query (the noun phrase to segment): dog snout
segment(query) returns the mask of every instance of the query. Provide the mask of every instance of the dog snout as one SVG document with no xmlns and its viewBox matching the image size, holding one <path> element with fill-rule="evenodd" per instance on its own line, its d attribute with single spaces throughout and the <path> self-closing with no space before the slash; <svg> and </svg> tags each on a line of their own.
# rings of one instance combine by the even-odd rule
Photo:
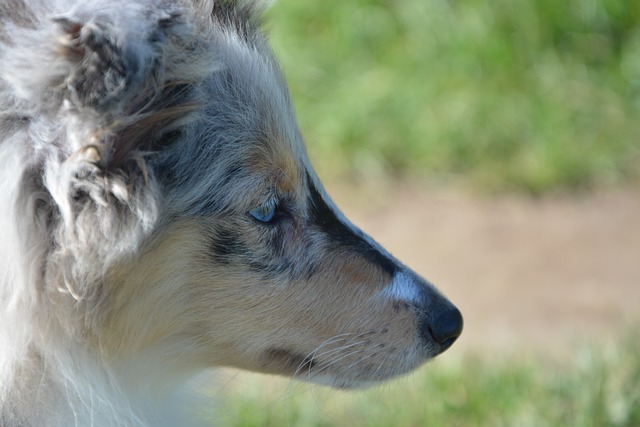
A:
<svg viewBox="0 0 640 427">
<path fill-rule="evenodd" d="M 435 342 L 438 346 L 438 353 L 441 353 L 448 349 L 458 338 L 461 334 L 463 329 L 463 318 L 461 312 L 453 305 L 440 296 L 443 300 L 431 305 L 431 307 L 423 313 L 421 321 L 420 329 L 423 339 Z"/>
<path fill-rule="evenodd" d="M 463 329 L 463 318 L 461 312 L 431 284 L 410 271 L 403 271 L 396 274 L 391 284 L 382 291 L 381 295 L 393 301 L 405 303 L 407 307 L 412 307 L 417 316 L 417 324 L 419 337 L 430 351 L 435 349 L 437 355 L 451 347 L 461 334 Z"/>
</svg>

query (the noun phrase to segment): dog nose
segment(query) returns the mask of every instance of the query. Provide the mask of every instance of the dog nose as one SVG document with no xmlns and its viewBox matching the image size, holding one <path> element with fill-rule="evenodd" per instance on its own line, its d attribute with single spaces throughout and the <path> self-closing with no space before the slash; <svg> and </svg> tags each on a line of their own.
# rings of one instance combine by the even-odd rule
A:
<svg viewBox="0 0 640 427">
<path fill-rule="evenodd" d="M 439 346 L 438 353 L 441 353 L 448 349 L 458 338 L 461 334 L 463 329 L 463 318 L 459 310 L 447 301 L 436 305 L 427 313 L 423 322 L 422 333 L 426 335 L 425 338 L 434 340 Z"/>
<path fill-rule="evenodd" d="M 431 326 L 431 332 L 435 340 L 440 346 L 442 351 L 448 349 L 457 339 L 461 335 L 463 328 L 463 319 L 460 311 L 456 307 L 452 306 L 435 316 Z"/>
<path fill-rule="evenodd" d="M 392 283 L 381 291 L 378 295 L 393 301 L 405 301 L 407 307 L 411 307 L 417 315 L 417 332 L 419 337 L 424 343 L 430 354 L 434 347 L 438 355 L 449 348 L 461 335 L 463 327 L 463 319 L 459 310 L 430 283 L 409 271 L 403 271 L 395 275 Z"/>
</svg>

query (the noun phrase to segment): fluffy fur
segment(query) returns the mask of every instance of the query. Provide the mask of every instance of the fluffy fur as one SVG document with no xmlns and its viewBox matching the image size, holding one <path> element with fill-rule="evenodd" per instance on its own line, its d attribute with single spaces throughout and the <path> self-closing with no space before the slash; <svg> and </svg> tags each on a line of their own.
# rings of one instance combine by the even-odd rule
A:
<svg viewBox="0 0 640 427">
<path fill-rule="evenodd" d="M 0 5 L 0 413 L 1 426 L 150 426 L 195 424 L 193 413 L 176 407 L 175 393 L 190 377 L 210 367 L 227 366 L 289 376 L 339 387 L 363 386 L 407 372 L 449 347 L 462 331 L 461 314 L 427 282 L 423 281 L 346 220 L 328 198 L 308 161 L 283 79 L 259 25 L 260 3 L 214 0 L 5 0 Z"/>
</svg>

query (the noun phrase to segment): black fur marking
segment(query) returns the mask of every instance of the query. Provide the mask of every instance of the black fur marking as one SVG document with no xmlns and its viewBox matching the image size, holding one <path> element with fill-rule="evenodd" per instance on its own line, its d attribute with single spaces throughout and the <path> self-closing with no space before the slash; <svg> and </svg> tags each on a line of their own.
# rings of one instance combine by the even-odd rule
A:
<svg viewBox="0 0 640 427">
<path fill-rule="evenodd" d="M 251 269 L 268 277 L 276 277 L 286 275 L 292 275 L 296 268 L 296 264 L 287 256 L 285 248 L 285 232 L 284 228 L 289 225 L 285 223 L 288 217 L 276 218 L 274 223 L 265 224 L 259 223 L 257 227 L 263 227 L 268 235 L 261 243 L 266 250 L 266 256 L 261 257 L 251 260 L 248 264 Z"/>
<path fill-rule="evenodd" d="M 219 0 L 214 2 L 214 6 L 212 12 L 212 17 L 223 26 L 232 29 L 248 43 L 253 43 L 258 29 L 260 26 L 260 13 L 256 13 L 257 6 L 257 2 L 253 1 L 246 2 L 246 4 L 240 5 L 233 1 L 227 0 Z"/>
<path fill-rule="evenodd" d="M 224 264 L 230 264 L 235 261 L 247 252 L 247 248 L 235 234 L 231 231 L 219 228 L 212 232 L 210 239 L 210 248 L 212 257 L 216 262 Z"/>
<path fill-rule="evenodd" d="M 183 137 L 184 131 L 181 127 L 176 129 L 170 130 L 167 132 L 163 133 L 159 139 L 153 143 L 152 148 L 159 151 L 168 147 L 172 145 L 181 138 Z"/>
<path fill-rule="evenodd" d="M 394 301 L 393 304 L 393 308 L 395 313 L 399 313 L 401 311 L 405 311 L 410 309 L 411 307 L 412 306 L 408 303 L 403 301 Z"/>
<path fill-rule="evenodd" d="M 312 356 L 307 356 L 281 348 L 274 348 L 266 351 L 265 354 L 267 361 L 267 366 L 274 362 L 279 363 L 283 363 L 287 366 L 292 368 L 302 374 L 304 374 L 312 370 L 317 366 L 317 363 Z"/>
<path fill-rule="evenodd" d="M 326 203 L 310 178 L 311 177 L 307 177 L 311 204 L 310 218 L 313 224 L 324 232 L 335 247 L 345 247 L 355 251 L 367 260 L 377 266 L 390 276 L 394 275 L 398 268 L 394 262 L 380 252 L 355 231 L 346 225 L 338 218 L 336 214 Z"/>
</svg>

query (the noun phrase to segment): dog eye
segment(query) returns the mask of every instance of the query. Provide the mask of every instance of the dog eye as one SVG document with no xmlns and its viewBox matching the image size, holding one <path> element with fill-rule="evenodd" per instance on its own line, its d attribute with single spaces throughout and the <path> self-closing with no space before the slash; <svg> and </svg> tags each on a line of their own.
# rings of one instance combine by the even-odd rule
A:
<svg viewBox="0 0 640 427">
<path fill-rule="evenodd" d="M 272 221 L 276 217 L 276 213 L 278 205 L 276 200 L 269 200 L 269 201 L 249 211 L 249 214 L 255 219 L 263 223 L 268 223 Z"/>
</svg>

